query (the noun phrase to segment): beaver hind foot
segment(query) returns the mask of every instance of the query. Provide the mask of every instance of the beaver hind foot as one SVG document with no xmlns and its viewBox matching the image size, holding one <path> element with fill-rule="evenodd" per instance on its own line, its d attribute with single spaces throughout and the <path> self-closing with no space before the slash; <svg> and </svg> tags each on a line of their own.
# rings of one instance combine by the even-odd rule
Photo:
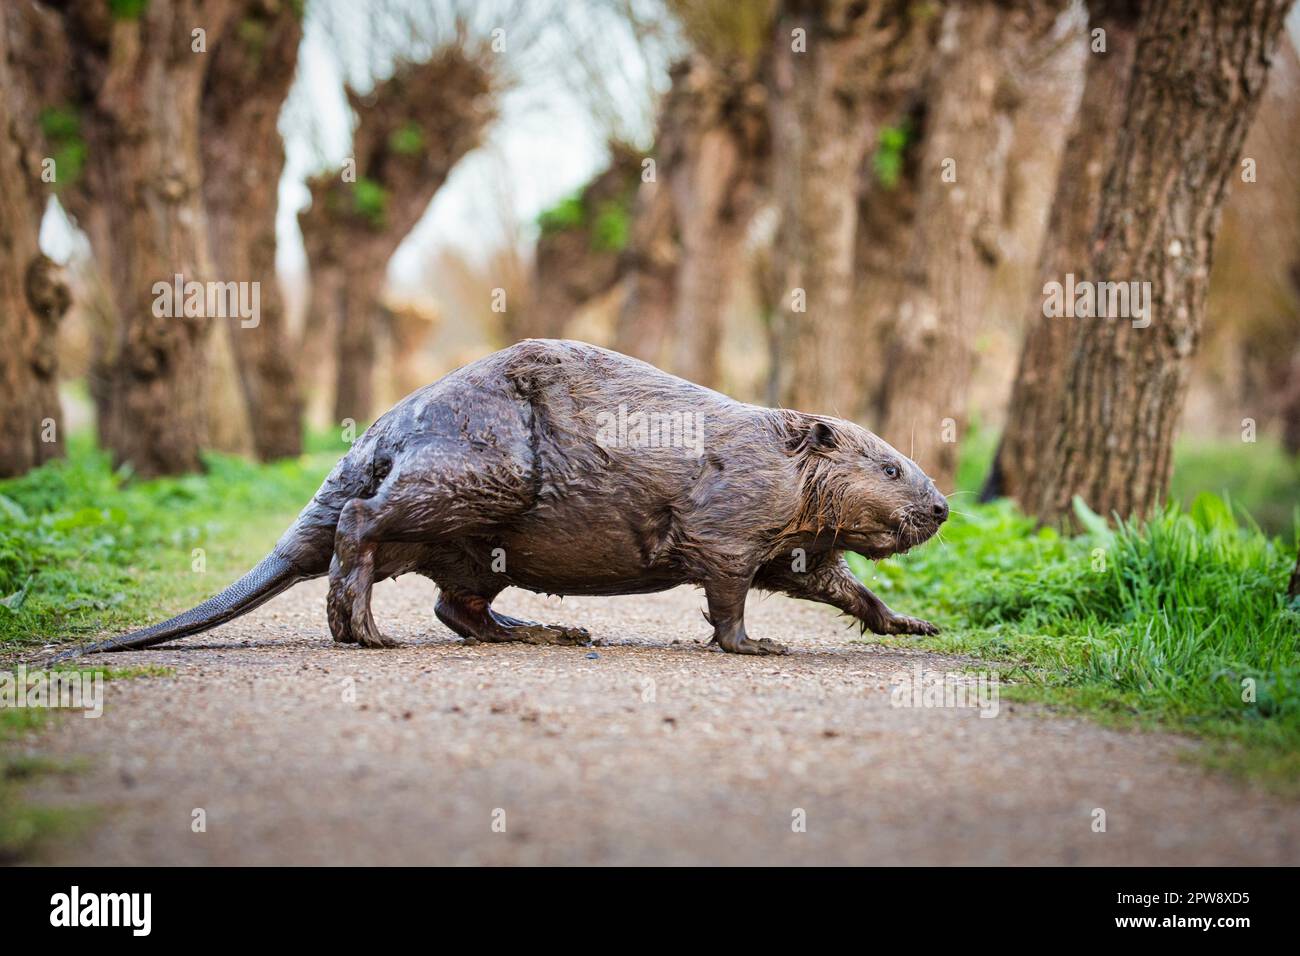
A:
<svg viewBox="0 0 1300 956">
<path fill-rule="evenodd" d="M 327 598 L 327 617 L 333 638 L 337 643 L 356 644 L 370 648 L 397 648 L 398 643 L 380 632 L 371 613 L 370 600 L 374 577 L 375 540 L 364 533 L 371 517 L 365 501 L 355 498 L 342 509 L 336 530 L 334 554 L 329 571 L 329 588 Z"/>
<path fill-rule="evenodd" d="M 518 642 L 539 645 L 584 646 L 590 644 L 591 638 L 587 629 L 562 625 L 546 625 L 518 619 L 493 611 L 488 600 L 480 596 L 442 591 L 434 611 L 439 620 L 469 643 L 495 643 Z"/>
<path fill-rule="evenodd" d="M 398 642 L 380 632 L 374 621 L 367 598 L 359 609 L 354 590 L 349 586 L 346 578 L 332 569 L 327 600 L 327 616 L 333 640 L 343 644 L 355 644 L 370 648 L 391 648 L 399 646 Z"/>
</svg>

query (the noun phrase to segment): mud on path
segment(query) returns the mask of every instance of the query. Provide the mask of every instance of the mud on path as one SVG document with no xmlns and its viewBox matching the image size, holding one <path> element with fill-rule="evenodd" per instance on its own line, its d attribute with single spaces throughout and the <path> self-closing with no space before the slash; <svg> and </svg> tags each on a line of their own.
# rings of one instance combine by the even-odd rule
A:
<svg viewBox="0 0 1300 956">
<path fill-rule="evenodd" d="M 41 862 L 103 864 L 429 863 L 434 864 L 1255 864 L 1300 862 L 1300 806 L 1207 773 L 1180 756 L 1192 745 L 1174 737 L 1113 731 L 1001 701 L 999 716 L 984 720 L 975 709 L 907 709 L 891 707 L 891 676 L 917 665 L 939 673 L 962 663 L 932 654 L 850 643 L 858 634 L 827 608 L 774 596 L 750 598 L 749 632 L 792 645 L 789 657 L 741 658 L 708 649 L 701 593 L 690 588 L 652 596 L 557 601 L 510 590 L 498 605 L 518 617 L 585 626 L 605 647 L 464 646 L 433 617 L 434 587 L 420 578 L 405 578 L 376 587 L 376 618 L 403 649 L 370 651 L 332 645 L 325 625 L 323 580 L 302 585 L 242 619 L 171 648 L 115 655 L 107 664 L 166 664 L 175 675 L 109 682 L 103 718 L 59 717 L 34 743 L 41 751 L 84 760 L 86 772 L 46 778 L 32 793 L 34 800 L 101 807 L 100 823 Z M 1096 808 L 1106 811 L 1106 833 L 1092 830 Z M 206 813 L 206 833 L 190 827 L 197 808 Z M 806 831 L 793 832 L 802 810 Z"/>
</svg>

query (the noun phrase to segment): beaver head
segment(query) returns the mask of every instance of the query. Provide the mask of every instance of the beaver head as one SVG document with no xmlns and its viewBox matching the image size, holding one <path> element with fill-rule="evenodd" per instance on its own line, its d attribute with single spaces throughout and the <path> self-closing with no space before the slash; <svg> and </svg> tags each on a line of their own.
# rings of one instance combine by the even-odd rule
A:
<svg viewBox="0 0 1300 956">
<path fill-rule="evenodd" d="M 794 523 L 802 530 L 815 530 L 819 538 L 829 538 L 836 546 L 875 559 L 906 551 L 932 537 L 949 515 L 947 499 L 918 465 L 875 434 L 849 421 L 812 415 L 799 415 L 792 432 L 791 448 L 801 474 L 800 514 Z"/>
</svg>

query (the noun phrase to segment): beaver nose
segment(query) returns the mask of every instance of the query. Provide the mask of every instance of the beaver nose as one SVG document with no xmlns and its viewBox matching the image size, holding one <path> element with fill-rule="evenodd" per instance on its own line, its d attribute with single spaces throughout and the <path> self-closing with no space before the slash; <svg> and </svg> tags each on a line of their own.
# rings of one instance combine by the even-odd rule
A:
<svg viewBox="0 0 1300 956">
<path fill-rule="evenodd" d="M 936 521 L 940 523 L 946 520 L 949 514 L 949 509 L 947 499 L 937 493 L 932 505 L 932 513 Z"/>
</svg>

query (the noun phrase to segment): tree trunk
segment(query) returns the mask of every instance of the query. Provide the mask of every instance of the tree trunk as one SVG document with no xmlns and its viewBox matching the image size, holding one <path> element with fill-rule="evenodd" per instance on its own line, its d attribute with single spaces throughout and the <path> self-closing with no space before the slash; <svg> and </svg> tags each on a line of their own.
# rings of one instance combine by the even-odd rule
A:
<svg viewBox="0 0 1300 956">
<path fill-rule="evenodd" d="M 63 453 L 62 415 L 57 390 L 56 328 L 71 299 L 58 269 L 38 248 L 40 224 L 48 196 L 41 175 L 45 145 L 38 121 L 39 107 L 31 93 L 21 48 L 29 38 L 20 8 L 7 7 L 0 12 L 0 181 L 6 185 L 0 191 L 0 334 L 6 346 L 0 350 L 0 393 L 6 397 L 0 420 L 0 477 L 12 477 Z"/>
<path fill-rule="evenodd" d="M 1008 420 L 981 497 L 987 500 L 1004 495 L 1025 502 L 1026 494 L 1040 486 L 1042 468 L 1055 437 L 1062 413 L 1062 390 L 1072 329 L 1060 320 L 1044 316 L 1042 287 L 1051 281 L 1062 281 L 1068 272 L 1084 278 L 1101 199 L 1102 175 L 1110 164 L 1116 138 L 1097 132 L 1116 129 L 1122 121 L 1126 90 L 1133 67 L 1138 10 L 1134 1 L 1092 0 L 1089 4 L 1088 45 L 1083 92 L 1063 156 L 1040 257 L 1039 280 L 1030 297 L 1022 347 L 1008 408 Z M 1091 50 L 1093 30 L 1105 30 L 1105 52 Z"/>
<path fill-rule="evenodd" d="M 1298 555 L 1296 565 L 1291 577 L 1288 590 L 1288 596 L 1292 598 L 1300 597 L 1300 555 Z"/>
<path fill-rule="evenodd" d="M 848 414 L 860 404 L 858 380 L 862 365 L 879 358 L 855 355 L 850 347 L 854 321 L 851 307 L 857 209 L 854 201 L 867 148 L 874 145 L 883 114 L 876 101 L 895 81 L 892 77 L 913 65 L 926 14 L 894 0 L 854 3 L 840 0 L 782 3 L 773 32 L 773 61 L 770 104 L 774 192 L 781 216 L 774 249 L 773 280 L 779 286 L 773 333 L 779 343 L 777 390 L 784 405 L 811 412 Z"/>
<path fill-rule="evenodd" d="M 1291 359 L 1289 378 L 1279 398 L 1278 407 L 1282 422 L 1281 441 L 1283 448 L 1292 456 L 1300 456 L 1300 352 L 1296 352 Z"/>
<path fill-rule="evenodd" d="M 742 259 L 742 246 L 751 217 L 758 207 L 766 175 L 768 127 L 765 112 L 765 94 L 746 58 L 737 56 L 712 59 L 697 51 L 673 69 L 673 84 L 664 102 L 658 146 L 680 236 L 681 247 L 672 330 L 672 350 L 668 370 L 707 387 L 721 387 L 719 361 L 725 317 Z"/>
<path fill-rule="evenodd" d="M 260 310 L 256 325 L 231 320 L 227 326 L 256 455 L 263 461 L 301 454 L 303 403 L 297 382 L 284 307 L 275 269 L 277 191 L 284 165 L 284 150 L 277 128 L 280 110 L 294 75 L 302 29 L 299 15 L 287 0 L 248 0 L 248 10 L 209 55 L 212 61 L 203 94 L 201 131 L 204 165 L 204 188 L 216 276 L 221 281 L 258 282 Z"/>
<path fill-rule="evenodd" d="M 610 143 L 610 165 L 588 183 L 578 195 L 575 209 L 566 203 L 544 215 L 536 248 L 531 297 L 520 322 L 507 321 L 507 334 L 513 341 L 529 337 L 562 338 L 573 315 L 590 301 L 608 292 L 620 279 L 641 166 L 641 153 L 621 144 Z"/>
<path fill-rule="evenodd" d="M 363 97 L 349 88 L 346 95 L 359 120 L 353 138 L 353 167 L 317 176 L 309 184 L 313 204 L 299 216 L 312 273 L 314 317 L 308 327 L 309 335 L 325 322 L 337 331 L 338 386 L 334 402 L 335 420 L 369 421 L 374 412 L 372 378 L 384 278 L 389 258 L 421 217 L 457 161 L 478 144 L 495 113 L 490 52 L 470 51 L 454 44 L 442 47 L 426 62 L 405 65 Z M 329 315 L 321 307 L 342 306 L 343 314 Z"/>
<path fill-rule="evenodd" d="M 381 271 L 366 271 L 350 277 L 341 287 L 342 306 L 337 337 L 337 377 L 334 413 L 336 423 L 350 419 L 359 423 L 367 422 L 374 407 L 374 370 L 377 347 L 374 329 L 382 324 L 381 299 L 384 277 Z"/>
<path fill-rule="evenodd" d="M 104 264 L 118 322 L 111 366 L 99 368 L 107 380 L 99 428 L 117 463 L 129 463 L 140 477 L 191 471 L 200 468 L 200 450 L 206 437 L 204 344 L 214 320 L 205 315 L 185 317 L 184 302 L 161 302 L 154 286 L 181 275 L 185 281 L 207 282 L 211 274 L 199 144 L 199 104 L 210 54 L 194 51 L 197 43 L 215 48 L 234 7 L 230 0 L 176 0 L 118 14 L 99 4 L 71 4 L 64 14 L 67 40 L 74 56 L 78 111 L 87 149 L 86 199 L 72 208 L 94 204 L 103 209 L 103 228 L 87 230 L 101 240 L 96 252 Z"/>
<path fill-rule="evenodd" d="M 1063 417 L 1034 510 L 1043 521 L 1068 520 L 1072 496 L 1078 495 L 1097 512 L 1124 516 L 1147 515 L 1164 497 L 1170 476 L 1174 435 L 1203 318 L 1207 280 L 1226 185 L 1259 101 L 1290 0 L 1255 0 L 1226 7 L 1211 0 L 1151 0 L 1141 18 L 1125 113 L 1106 175 L 1088 280 L 1149 283 L 1146 318 L 1075 318 L 1070 360 L 1065 380 Z"/>
<path fill-rule="evenodd" d="M 1213 417 L 1209 425 L 1236 433 L 1249 418 L 1260 433 L 1279 433 L 1291 454 L 1300 450 L 1300 196 L 1290 175 L 1300 144 L 1300 55 L 1285 34 L 1272 61 L 1264 94 L 1243 146 L 1242 159 L 1256 175 L 1230 176 L 1207 295 L 1204 331 L 1191 379 L 1210 385 Z"/>
<path fill-rule="evenodd" d="M 118 333 L 122 323 L 117 314 L 114 293 L 107 274 L 108 249 L 110 244 L 106 211 L 100 204 L 90 201 L 87 187 L 61 191 L 60 199 L 68 213 L 86 235 L 91 251 L 79 264 L 78 307 L 88 326 L 91 352 L 87 373 L 88 390 L 95 409 L 96 438 L 101 448 L 113 448 L 113 442 L 107 432 L 114 419 L 109 413 L 113 400 L 110 391 L 113 381 L 118 345 Z"/>
<path fill-rule="evenodd" d="M 407 306 L 388 312 L 387 319 L 389 327 L 388 340 L 392 343 L 391 352 L 390 387 L 387 395 L 381 395 L 381 400 L 387 398 L 390 403 L 408 395 L 428 383 L 425 371 L 418 360 L 422 350 L 435 332 L 440 322 L 439 314 Z"/>
<path fill-rule="evenodd" d="M 670 330 L 676 298 L 676 281 L 681 249 L 676 237 L 675 213 L 668 185 L 656 175 L 655 180 L 640 183 L 634 205 L 628 246 L 624 252 L 621 268 L 624 274 L 625 296 L 615 327 L 614 349 L 656 365 L 667 364 L 663 354 L 665 341 Z"/>
<path fill-rule="evenodd" d="M 896 335 L 897 316 L 906 287 L 906 273 L 915 226 L 922 133 L 925 127 L 923 95 L 889 128 L 890 146 L 877 145 L 876 154 L 867 156 L 861 173 L 858 197 L 858 224 L 855 238 L 852 349 L 856 354 L 878 354 L 881 346 Z M 849 416 L 879 428 L 883 417 L 882 402 L 887 370 L 883 361 L 865 363 L 857 370 L 858 400 Z M 887 154 L 878 170 L 875 155 L 883 155 Z"/>
<path fill-rule="evenodd" d="M 933 76 L 928 80 L 927 111 L 923 135 L 913 242 L 893 337 L 883 358 L 886 374 L 881 397 L 881 435 L 916 460 L 942 489 L 950 489 L 955 478 L 959 445 L 966 428 L 966 398 L 974 362 L 972 341 L 981 321 L 993 275 L 1001 257 L 1003 218 L 1012 129 L 1012 113 L 1020 100 L 1010 67 L 1053 23 L 1059 8 L 1043 6 L 1033 17 L 1008 4 L 984 2 L 950 6 L 945 14 Z"/>
</svg>

